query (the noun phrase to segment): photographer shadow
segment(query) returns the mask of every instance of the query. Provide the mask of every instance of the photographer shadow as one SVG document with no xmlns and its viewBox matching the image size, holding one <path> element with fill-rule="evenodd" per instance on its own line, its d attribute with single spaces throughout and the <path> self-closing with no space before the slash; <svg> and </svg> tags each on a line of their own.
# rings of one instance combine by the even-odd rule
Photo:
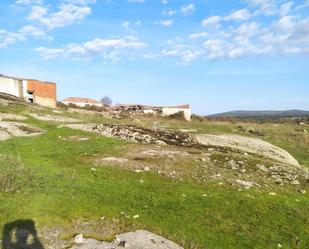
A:
<svg viewBox="0 0 309 249">
<path fill-rule="evenodd" d="M 38 238 L 36 230 L 34 221 L 30 220 L 17 220 L 13 222 L 6 224 L 3 229 L 2 244 L 2 249 L 44 249 L 43 245 L 42 244 Z"/>
</svg>

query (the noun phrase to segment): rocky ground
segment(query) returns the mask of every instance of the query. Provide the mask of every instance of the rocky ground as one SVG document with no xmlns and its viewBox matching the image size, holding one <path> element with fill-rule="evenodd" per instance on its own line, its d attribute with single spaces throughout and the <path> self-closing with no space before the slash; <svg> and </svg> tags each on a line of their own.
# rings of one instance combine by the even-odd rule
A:
<svg viewBox="0 0 309 249">
<path fill-rule="evenodd" d="M 162 237 L 145 230 L 138 230 L 135 231 L 118 235 L 116 237 L 111 243 L 106 242 L 102 242 L 94 239 L 86 239 L 80 234 L 74 237 L 74 241 L 75 245 L 70 249 L 119 249 L 123 248 L 142 249 L 184 249 L 175 243 Z"/>
<path fill-rule="evenodd" d="M 201 132 L 198 127 L 180 123 L 186 128 L 178 127 L 172 129 L 164 120 L 156 126 L 147 126 L 142 119 L 131 123 L 127 120 L 118 120 L 115 124 L 109 115 L 110 123 L 92 123 L 88 120 L 89 114 L 105 118 L 103 114 L 80 111 L 48 110 L 40 111 L 40 107 L 23 112 L 7 112 L 4 108 L 0 114 L 0 140 L 4 141 L 14 137 L 27 137 L 41 135 L 42 141 L 33 141 L 38 146 L 32 150 L 44 147 L 38 157 L 35 152 L 25 162 L 32 166 L 49 167 L 48 172 L 39 177 L 52 177 L 46 189 L 56 183 L 61 187 L 64 181 L 70 181 L 69 185 L 64 186 L 54 200 L 49 202 L 50 206 L 61 200 L 65 191 L 70 190 L 61 206 L 68 202 L 72 204 L 82 202 L 85 207 L 88 202 L 103 199 L 85 212 L 78 207 L 75 211 L 77 216 L 87 221 L 85 227 L 79 224 L 72 229 L 65 239 L 60 236 L 66 233 L 65 228 L 45 229 L 43 224 L 40 228 L 40 235 L 47 249 L 66 248 L 79 249 L 116 249 L 124 247 L 138 249 L 181 249 L 185 245 L 181 243 L 182 235 L 178 235 L 178 244 L 150 232 L 152 230 L 159 234 L 171 234 L 149 224 L 138 227 L 138 221 L 142 219 L 142 213 L 125 209 L 125 213 L 118 209 L 119 218 L 116 214 L 101 226 L 96 226 L 87 220 L 91 216 L 91 212 L 98 212 L 106 199 L 115 206 L 126 199 L 126 195 L 122 200 L 113 201 L 114 196 L 109 196 L 110 189 L 118 187 L 114 182 L 117 177 L 122 177 L 119 168 L 126 174 L 119 182 L 130 180 L 130 184 L 117 193 L 127 192 L 128 187 L 135 186 L 131 193 L 131 198 L 137 196 L 135 182 L 147 189 L 152 178 L 158 178 L 166 183 L 175 183 L 174 188 L 191 184 L 205 189 L 209 186 L 224 187 L 220 195 L 224 195 L 226 190 L 246 194 L 250 197 L 251 192 L 266 193 L 267 197 L 277 195 L 286 188 L 297 196 L 296 201 L 308 193 L 309 173 L 308 168 L 297 161 L 291 154 L 277 146 L 265 141 L 268 132 L 253 128 L 247 128 L 246 124 L 236 127 L 236 134 Z M 162 208 L 170 203 L 169 195 L 162 206 L 162 193 L 152 196 L 152 192 L 148 192 L 147 196 L 152 204 L 153 210 L 144 213 L 144 218 L 157 208 Z M 307 127 L 297 126 L 293 132 L 302 134 L 305 142 L 308 141 Z M 188 193 L 184 193 L 182 188 L 177 194 L 181 197 L 180 206 L 183 205 Z M 199 198 L 206 198 L 212 195 L 211 190 L 207 193 L 203 190 L 197 194 Z M 110 229 L 109 225 L 120 218 L 124 224 Z M 17 152 L 15 156 L 24 153 L 20 148 L 19 141 L 12 140 L 12 144 L 16 143 Z M 106 213 L 102 212 L 93 217 L 103 223 Z M 10 106 L 14 100 L 0 100 L 0 106 Z M 42 180 L 35 191 L 40 194 L 46 181 Z M 53 188 L 46 196 L 39 196 L 36 201 L 43 197 L 48 201 L 48 196 L 58 192 Z M 105 242 L 101 240 L 126 231 L 132 232 L 120 234 Z M 168 222 L 180 222 L 172 214 Z M 5 153 L 13 154 L 7 142 Z M 139 203 L 139 199 L 129 206 L 134 209 Z M 97 183 L 101 184 L 99 189 L 88 187 Z M 189 208 L 187 215 L 198 211 Z M 79 185 L 84 179 L 88 179 L 81 188 Z M 193 203 L 203 202 L 195 197 Z M 200 219 L 206 219 L 204 210 Z M 20 189 L 9 193 L 19 194 Z M 76 236 L 72 239 L 74 233 L 84 233 Z M 227 214 L 223 212 L 215 215 L 219 216 Z M 50 207 L 40 208 L 42 212 Z M 110 175 L 113 170 L 119 173 Z M 93 150 L 88 149 L 94 144 Z M 143 207 L 147 210 L 148 203 Z M 63 146 L 63 151 L 57 149 Z M 57 212 L 56 208 L 50 212 Z M 80 189 L 75 191 L 77 185 Z M 80 118 L 84 114 L 88 116 Z M 202 207 L 209 203 L 203 203 Z"/>
<path fill-rule="evenodd" d="M 16 122 L 0 121 L 0 141 L 2 141 L 10 139 L 12 137 L 19 137 L 36 136 L 42 134 L 43 132 L 42 130 L 38 128 L 27 124 Z"/>
</svg>

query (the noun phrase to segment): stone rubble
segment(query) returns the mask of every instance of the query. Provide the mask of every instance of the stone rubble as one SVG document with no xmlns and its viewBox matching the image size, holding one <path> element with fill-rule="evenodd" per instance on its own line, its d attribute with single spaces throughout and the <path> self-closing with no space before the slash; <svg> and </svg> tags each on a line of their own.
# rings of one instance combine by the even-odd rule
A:
<svg viewBox="0 0 309 249">
<path fill-rule="evenodd" d="M 65 127 L 91 132 L 94 132 L 100 135 L 108 137 L 114 137 L 122 140 L 135 142 L 139 142 L 144 144 L 171 145 L 176 145 L 189 146 L 194 144 L 194 139 L 190 135 L 166 130 L 154 130 L 143 128 L 136 127 L 132 126 L 119 125 L 105 124 L 69 124 Z"/>
</svg>

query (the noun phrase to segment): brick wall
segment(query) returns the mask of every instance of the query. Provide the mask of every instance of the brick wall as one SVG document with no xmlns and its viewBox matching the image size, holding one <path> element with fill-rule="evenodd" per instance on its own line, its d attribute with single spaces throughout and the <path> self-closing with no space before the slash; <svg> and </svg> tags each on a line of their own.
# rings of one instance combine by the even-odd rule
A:
<svg viewBox="0 0 309 249">
<path fill-rule="evenodd" d="M 27 80 L 27 91 L 29 91 L 33 92 L 34 99 L 35 103 L 41 104 L 46 106 L 55 107 L 56 105 L 57 98 L 56 93 L 56 84 L 54 83 L 47 83 L 36 80 Z"/>
</svg>

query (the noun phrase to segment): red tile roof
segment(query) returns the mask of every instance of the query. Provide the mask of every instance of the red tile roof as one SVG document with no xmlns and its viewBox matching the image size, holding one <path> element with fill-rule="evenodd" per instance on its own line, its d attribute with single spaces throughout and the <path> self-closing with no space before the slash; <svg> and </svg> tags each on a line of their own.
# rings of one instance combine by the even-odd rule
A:
<svg viewBox="0 0 309 249">
<path fill-rule="evenodd" d="M 79 103 L 85 103 L 96 104 L 100 104 L 100 102 L 96 100 L 90 98 L 74 97 L 71 97 L 67 98 L 63 100 L 64 102 Z"/>
</svg>

